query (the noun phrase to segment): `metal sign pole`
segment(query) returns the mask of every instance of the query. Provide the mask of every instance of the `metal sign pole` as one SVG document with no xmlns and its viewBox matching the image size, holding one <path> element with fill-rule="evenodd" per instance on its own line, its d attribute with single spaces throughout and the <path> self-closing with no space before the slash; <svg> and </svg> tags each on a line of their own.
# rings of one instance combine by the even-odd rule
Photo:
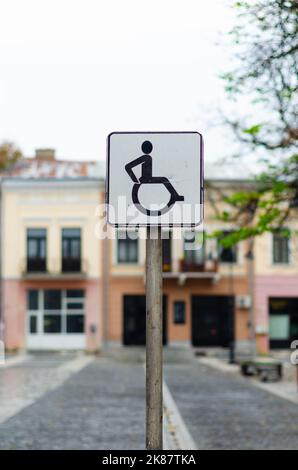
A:
<svg viewBox="0 0 298 470">
<path fill-rule="evenodd" d="M 162 387 L 163 382 L 162 371 L 162 250 L 161 227 L 147 227 L 146 254 L 146 448 L 152 450 L 156 449 L 159 450 L 163 448 L 162 436 L 163 420 L 163 410 Z"/>
</svg>

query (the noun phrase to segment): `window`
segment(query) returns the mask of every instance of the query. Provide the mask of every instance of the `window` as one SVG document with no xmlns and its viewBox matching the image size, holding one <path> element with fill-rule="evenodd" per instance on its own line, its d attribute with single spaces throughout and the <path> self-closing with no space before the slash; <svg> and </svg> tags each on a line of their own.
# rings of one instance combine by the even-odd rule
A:
<svg viewBox="0 0 298 470">
<path fill-rule="evenodd" d="M 118 232 L 117 247 L 117 259 L 118 263 L 138 263 L 138 240 L 136 232 Z"/>
<path fill-rule="evenodd" d="M 184 241 L 184 259 L 185 263 L 189 265 L 200 266 L 204 265 L 205 257 L 205 238 L 204 233 L 200 232 L 191 233 L 185 234 Z"/>
<path fill-rule="evenodd" d="M 61 290 L 55 289 L 49 289 L 45 290 L 28 290 L 27 299 L 29 333 L 34 334 L 38 333 L 45 334 L 75 334 L 84 333 L 85 309 L 85 295 L 82 289 Z"/>
<path fill-rule="evenodd" d="M 28 305 L 28 309 L 31 310 L 38 310 L 38 290 L 29 290 L 28 293 L 28 302 L 27 300 Z"/>
<path fill-rule="evenodd" d="M 35 315 L 31 315 L 30 318 L 30 325 L 29 330 L 31 334 L 36 334 L 37 332 L 37 316 Z"/>
<path fill-rule="evenodd" d="M 224 247 L 218 240 L 218 249 L 219 261 L 223 263 L 237 263 L 237 247 L 238 246 L 234 245 L 230 247 Z M 223 238 L 233 233 L 232 231 L 223 231 L 223 235 L 222 238 Z"/>
<path fill-rule="evenodd" d="M 44 333 L 61 333 L 61 314 L 56 315 L 52 314 L 50 315 L 44 315 Z"/>
<path fill-rule="evenodd" d="M 290 328 L 290 316 L 285 314 L 277 314 L 273 315 L 270 315 L 269 322 L 269 336 L 271 340 L 287 340 L 289 336 Z"/>
<path fill-rule="evenodd" d="M 27 229 L 27 272 L 42 272 L 46 271 L 46 229 L 39 229 Z"/>
<path fill-rule="evenodd" d="M 281 298 L 271 297 L 269 300 L 269 328 L 270 348 L 288 348 L 293 340 L 297 340 L 298 324 L 298 297 L 293 297 Z"/>
<path fill-rule="evenodd" d="M 81 272 L 81 228 L 66 228 L 62 230 L 62 272 Z"/>
<path fill-rule="evenodd" d="M 282 263 L 284 264 L 288 264 L 289 262 L 289 236 L 286 235 L 281 232 L 276 232 L 274 233 L 273 234 L 273 263 L 276 264 Z"/>
<path fill-rule="evenodd" d="M 174 304 L 174 323 L 177 324 L 184 324 L 185 322 L 185 302 L 183 301 L 175 301 Z"/>
<path fill-rule="evenodd" d="M 84 290 L 80 289 L 74 289 L 70 290 L 66 290 L 66 294 L 67 298 L 78 298 L 76 297 L 83 298 L 84 296 Z"/>
<path fill-rule="evenodd" d="M 66 333 L 84 333 L 84 304 L 85 306 L 84 291 L 80 290 L 71 289 L 73 290 L 68 290 L 64 293 L 65 295 L 64 299 L 66 312 Z"/>
<path fill-rule="evenodd" d="M 80 333 L 84 331 L 84 316 L 82 315 L 67 315 L 66 319 L 67 321 L 66 327 L 67 331 L 67 333 Z"/>
<path fill-rule="evenodd" d="M 28 315 L 29 333 L 32 334 L 37 334 L 38 330 L 38 320 L 39 298 L 39 291 L 30 289 L 27 293 L 27 308 L 29 313 Z"/>
<path fill-rule="evenodd" d="M 44 306 L 45 310 L 60 310 L 61 308 L 61 290 L 57 290 L 51 289 L 49 290 L 45 290 L 44 293 Z"/>
</svg>

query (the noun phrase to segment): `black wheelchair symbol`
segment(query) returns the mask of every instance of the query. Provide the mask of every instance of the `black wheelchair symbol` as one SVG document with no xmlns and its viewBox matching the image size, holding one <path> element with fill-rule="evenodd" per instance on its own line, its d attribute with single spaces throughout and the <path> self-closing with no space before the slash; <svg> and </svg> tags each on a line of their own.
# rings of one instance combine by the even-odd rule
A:
<svg viewBox="0 0 298 470">
<path fill-rule="evenodd" d="M 141 147 L 144 154 L 129 163 L 125 165 L 125 169 L 128 174 L 134 183 L 132 190 L 132 200 L 133 202 L 140 212 L 148 216 L 159 216 L 169 211 L 176 202 L 180 201 L 184 201 L 184 196 L 179 195 L 171 183 L 166 177 L 152 176 L 152 158 L 150 154 L 153 148 L 151 141 L 144 141 Z M 170 198 L 167 204 L 163 207 L 157 210 L 150 210 L 141 205 L 138 194 L 140 189 L 143 184 L 163 184 L 170 194 Z M 138 179 L 132 169 L 141 164 L 141 177 Z"/>
</svg>

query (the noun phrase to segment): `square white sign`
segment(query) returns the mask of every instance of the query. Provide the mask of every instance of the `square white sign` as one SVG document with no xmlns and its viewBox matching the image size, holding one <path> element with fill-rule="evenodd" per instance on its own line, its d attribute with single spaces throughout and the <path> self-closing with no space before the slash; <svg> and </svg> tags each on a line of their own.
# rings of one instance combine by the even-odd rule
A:
<svg viewBox="0 0 298 470">
<path fill-rule="evenodd" d="M 107 175 L 106 184 L 107 220 L 111 225 L 118 227 L 138 226 L 191 227 L 197 226 L 202 222 L 203 210 L 203 137 L 197 132 L 113 132 L 108 136 L 107 147 Z"/>
</svg>

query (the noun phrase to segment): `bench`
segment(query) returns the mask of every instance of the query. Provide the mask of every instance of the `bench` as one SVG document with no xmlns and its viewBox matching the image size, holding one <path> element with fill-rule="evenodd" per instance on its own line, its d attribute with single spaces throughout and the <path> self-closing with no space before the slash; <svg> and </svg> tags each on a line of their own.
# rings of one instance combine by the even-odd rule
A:
<svg viewBox="0 0 298 470">
<path fill-rule="evenodd" d="M 274 382 L 282 380 L 282 362 L 269 358 L 263 358 L 261 359 L 249 360 L 241 362 L 241 371 L 244 376 L 256 377 L 263 382 Z"/>
</svg>

